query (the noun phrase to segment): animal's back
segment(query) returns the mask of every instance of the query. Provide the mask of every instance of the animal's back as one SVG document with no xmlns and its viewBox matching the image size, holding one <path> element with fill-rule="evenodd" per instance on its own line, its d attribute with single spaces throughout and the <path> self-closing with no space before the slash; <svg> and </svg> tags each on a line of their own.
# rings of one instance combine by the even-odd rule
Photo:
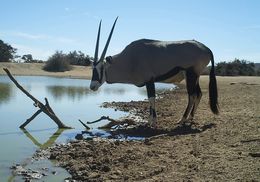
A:
<svg viewBox="0 0 260 182">
<path fill-rule="evenodd" d="M 209 48 L 203 44 L 199 42 L 194 40 L 176 41 L 164 41 L 145 39 L 141 39 L 131 43 L 123 50 L 121 54 L 126 56 L 130 61 L 139 62 L 144 63 L 142 62 L 147 62 L 150 64 L 157 61 L 164 62 L 171 62 L 177 65 L 178 63 L 185 67 L 190 64 L 194 64 L 194 61 L 196 61 L 197 57 L 201 56 L 201 54 L 206 54 L 210 52 Z"/>
<path fill-rule="evenodd" d="M 201 43 L 194 40 L 180 41 L 162 41 L 146 39 L 141 39 L 131 43 L 119 54 L 114 57 L 117 61 L 115 67 L 125 72 L 125 75 L 129 75 L 126 80 L 130 80 L 130 82 L 139 82 L 135 85 L 141 85 L 150 80 L 155 79 L 164 75 L 174 69 L 186 69 L 195 65 L 195 69 L 201 70 L 201 67 L 205 67 L 208 63 L 210 59 L 210 50 L 206 46 Z"/>
<path fill-rule="evenodd" d="M 194 40 L 178 41 L 162 41 L 145 39 L 141 39 L 133 42 L 127 46 L 123 52 L 127 53 L 128 62 L 131 62 L 131 65 L 136 67 L 132 69 L 137 69 L 137 72 L 140 72 L 142 70 L 149 70 L 158 75 L 163 74 L 169 71 L 175 67 L 179 67 L 185 69 L 198 64 L 204 64 L 199 66 L 203 66 L 207 65 L 210 59 L 210 49 L 203 44 L 199 42 Z M 202 62 L 201 59 L 206 59 Z"/>
</svg>

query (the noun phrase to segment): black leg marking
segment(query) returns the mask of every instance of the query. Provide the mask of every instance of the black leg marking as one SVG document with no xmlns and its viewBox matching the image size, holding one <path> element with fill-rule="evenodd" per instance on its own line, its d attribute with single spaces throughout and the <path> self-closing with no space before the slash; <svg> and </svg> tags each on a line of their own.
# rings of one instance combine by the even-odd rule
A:
<svg viewBox="0 0 260 182">
<path fill-rule="evenodd" d="M 191 112 L 191 119 L 193 119 L 199 104 L 202 96 L 201 87 L 200 89 L 199 80 L 196 86 L 196 97 L 195 102 L 193 108 Z"/>
<path fill-rule="evenodd" d="M 155 85 L 153 81 L 149 81 L 151 82 L 146 83 L 147 94 L 150 106 L 149 109 L 150 107 L 149 111 L 150 111 L 149 123 L 153 125 L 157 124 L 156 123 L 156 121 L 157 115 L 156 117 L 155 102 Z"/>
<path fill-rule="evenodd" d="M 198 83 L 198 76 L 192 69 L 188 69 L 187 71 L 186 69 L 186 84 L 188 95 L 188 104 L 182 118 L 181 122 L 185 122 L 189 116 L 191 112 L 191 111 L 194 107 L 195 101 L 197 96 L 196 95 L 196 86 Z"/>
<path fill-rule="evenodd" d="M 153 118 L 156 118 L 157 117 L 155 109 L 152 108 L 152 106 L 150 106 L 150 116 L 151 114 Z"/>
<path fill-rule="evenodd" d="M 155 97 L 155 86 L 154 82 L 150 81 L 151 82 L 146 83 L 147 94 L 148 98 Z"/>
</svg>

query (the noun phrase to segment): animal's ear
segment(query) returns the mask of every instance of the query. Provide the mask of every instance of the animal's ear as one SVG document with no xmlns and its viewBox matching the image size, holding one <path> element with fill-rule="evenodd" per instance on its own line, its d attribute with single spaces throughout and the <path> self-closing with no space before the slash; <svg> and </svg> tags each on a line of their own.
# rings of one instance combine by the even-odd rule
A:
<svg viewBox="0 0 260 182">
<path fill-rule="evenodd" d="M 112 58 L 113 57 L 109 56 L 105 58 L 107 63 L 112 64 Z"/>
</svg>

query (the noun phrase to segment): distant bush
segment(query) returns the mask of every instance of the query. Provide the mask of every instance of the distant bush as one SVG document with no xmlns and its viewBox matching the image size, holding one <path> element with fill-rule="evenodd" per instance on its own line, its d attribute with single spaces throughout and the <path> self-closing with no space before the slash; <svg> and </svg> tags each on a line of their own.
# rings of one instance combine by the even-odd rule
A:
<svg viewBox="0 0 260 182">
<path fill-rule="evenodd" d="M 255 63 L 255 66 L 256 76 L 260 76 L 260 63 Z"/>
<path fill-rule="evenodd" d="M 68 52 L 70 53 L 66 55 L 68 60 L 69 60 L 70 64 L 73 65 L 89 66 L 91 63 L 91 58 L 87 55 L 86 55 L 80 51 L 76 52 L 78 51 L 74 51 L 72 52 Z"/>
<path fill-rule="evenodd" d="M 43 63 L 43 61 L 41 60 L 33 59 L 32 55 L 30 54 L 26 54 L 22 56 L 21 59 L 24 60 L 24 63 Z"/>
<path fill-rule="evenodd" d="M 255 69 L 255 64 L 251 62 L 244 60 L 235 59 L 234 61 L 230 62 L 221 62 L 217 64 L 215 70 L 216 68 L 216 75 L 223 76 L 252 76 L 257 75 L 257 71 Z"/>
<path fill-rule="evenodd" d="M 260 69 L 259 67 L 256 71 L 256 76 L 260 76 Z"/>
<path fill-rule="evenodd" d="M 66 54 L 63 54 L 62 51 L 56 51 L 55 54 L 50 57 L 47 61 L 44 67 L 42 68 L 46 71 L 57 72 L 61 72 L 68 71 L 72 69 L 72 67 L 69 62 L 69 60 Z"/>
</svg>

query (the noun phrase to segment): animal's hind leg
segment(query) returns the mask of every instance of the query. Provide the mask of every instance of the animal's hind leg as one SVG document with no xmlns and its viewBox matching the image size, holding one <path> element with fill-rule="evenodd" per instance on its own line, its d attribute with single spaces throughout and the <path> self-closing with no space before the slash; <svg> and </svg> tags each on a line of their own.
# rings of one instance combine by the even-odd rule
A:
<svg viewBox="0 0 260 182">
<path fill-rule="evenodd" d="M 146 83 L 146 86 L 148 98 L 150 106 L 149 124 L 152 126 L 156 126 L 157 120 L 156 112 L 155 107 L 155 86 L 154 82 L 151 81 L 151 82 Z"/>
<path fill-rule="evenodd" d="M 196 86 L 196 97 L 194 105 L 190 115 L 189 120 L 193 120 L 195 114 L 201 99 L 202 95 L 201 89 L 199 85 L 199 80 Z"/>
<path fill-rule="evenodd" d="M 186 84 L 188 95 L 188 104 L 182 118 L 179 122 L 179 123 L 183 124 L 188 121 L 188 117 L 190 116 L 191 112 L 195 105 L 197 97 L 196 92 L 196 86 L 198 83 L 198 78 L 199 76 L 191 69 L 187 70 L 186 71 Z"/>
</svg>

